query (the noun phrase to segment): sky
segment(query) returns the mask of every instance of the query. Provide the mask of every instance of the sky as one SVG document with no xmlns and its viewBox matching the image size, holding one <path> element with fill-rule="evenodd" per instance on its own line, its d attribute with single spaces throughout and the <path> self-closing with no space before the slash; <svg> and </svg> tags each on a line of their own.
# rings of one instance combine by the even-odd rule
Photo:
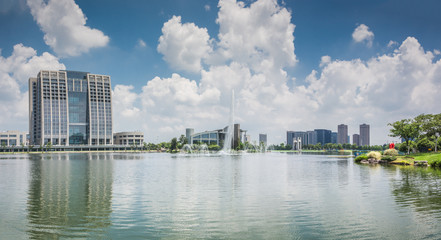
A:
<svg viewBox="0 0 441 240">
<path fill-rule="evenodd" d="M 28 78 L 36 76 L 40 70 L 76 70 L 111 76 L 113 92 L 113 112 L 114 132 L 139 130 L 144 132 L 147 142 L 162 142 L 185 133 L 185 128 L 194 128 L 196 132 L 224 128 L 228 123 L 232 93 L 234 89 L 235 120 L 251 137 L 251 141 L 257 141 L 259 132 L 268 134 L 268 142 L 278 144 L 286 141 L 286 131 L 302 131 L 325 128 L 337 132 L 337 124 L 348 124 L 348 134 L 359 134 L 359 125 L 365 123 L 370 125 L 371 144 L 383 144 L 397 139 L 389 137 L 389 123 L 424 113 L 439 113 L 441 97 L 441 2 L 436 0 L 411 1 L 407 0 L 283 0 L 243 0 L 175 0 L 153 1 L 133 0 L 127 1 L 103 0 L 0 0 L 0 131 L 13 130 L 28 131 Z"/>
</svg>

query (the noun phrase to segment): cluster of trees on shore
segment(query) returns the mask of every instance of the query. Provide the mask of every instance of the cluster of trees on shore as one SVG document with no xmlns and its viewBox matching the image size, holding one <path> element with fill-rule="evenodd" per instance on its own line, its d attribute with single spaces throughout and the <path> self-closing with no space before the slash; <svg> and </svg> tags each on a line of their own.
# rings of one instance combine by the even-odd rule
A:
<svg viewBox="0 0 441 240">
<path fill-rule="evenodd" d="M 439 114 L 422 114 L 412 119 L 404 119 L 387 124 L 392 127 L 390 130 L 390 136 L 395 137 L 399 137 L 403 139 L 404 143 L 399 146 L 399 150 L 405 152 L 409 154 L 411 150 L 414 152 L 418 151 L 421 152 L 425 152 L 433 150 L 436 152 L 440 146 L 441 124 L 441 113 Z"/>
<path fill-rule="evenodd" d="M 384 150 L 388 148 L 388 145 L 384 145 L 364 146 L 359 146 L 355 144 L 342 144 L 328 143 L 323 145 L 320 143 L 316 143 L 318 144 L 312 145 L 313 144 L 306 145 L 301 148 L 304 150 L 371 150 L 380 151 Z M 279 150 L 292 150 L 292 146 L 290 145 L 286 145 L 283 143 L 279 144 L 281 145 L 272 145 L 268 148 L 270 149 Z"/>
</svg>

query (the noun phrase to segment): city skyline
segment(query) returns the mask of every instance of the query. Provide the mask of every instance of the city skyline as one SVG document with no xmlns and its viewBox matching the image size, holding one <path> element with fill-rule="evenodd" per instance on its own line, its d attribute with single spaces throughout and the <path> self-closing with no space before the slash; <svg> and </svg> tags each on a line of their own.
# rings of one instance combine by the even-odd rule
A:
<svg viewBox="0 0 441 240">
<path fill-rule="evenodd" d="M 341 144 L 351 144 L 349 131 L 348 129 L 348 125 L 342 124 L 337 125 L 337 132 L 333 132 L 332 130 L 328 129 L 315 129 L 312 131 L 305 130 L 295 131 L 290 130 L 286 131 L 286 140 L 284 143 L 291 146 L 293 145 L 293 141 L 300 139 L 303 146 L 308 145 L 314 145 L 320 143 L 323 145 L 328 143 Z M 370 139 L 370 125 L 365 123 L 359 125 L 359 132 L 352 135 L 352 144 L 356 144 L 358 146 L 371 146 Z"/>
<path fill-rule="evenodd" d="M 370 144 L 377 145 L 398 139 L 388 137 L 389 131 L 387 124 L 405 118 L 412 118 L 422 113 L 439 113 L 436 103 L 441 100 L 441 34 L 438 30 L 441 18 L 437 11 L 441 6 L 439 1 L 405 2 L 396 0 L 363 2 L 345 1 L 317 1 L 313 2 L 261 0 L 244 2 L 231 0 L 185 2 L 169 0 L 159 2 L 131 1 L 122 6 L 119 1 L 51 0 L 0 1 L 0 29 L 4 34 L 0 41 L 0 131 L 13 130 L 28 131 L 28 78 L 36 76 L 40 70 L 79 70 L 112 76 L 112 94 L 115 112 L 121 113 L 114 117 L 114 132 L 136 130 L 144 131 L 147 142 L 167 141 L 185 131 L 186 126 L 196 126 L 203 130 L 228 123 L 231 90 L 236 90 L 236 118 L 255 140 L 261 132 L 267 133 L 269 144 L 284 142 L 286 129 L 312 129 L 316 128 L 332 129 L 343 121 L 351 129 L 358 129 L 358 123 L 369 122 L 371 135 Z"/>
</svg>

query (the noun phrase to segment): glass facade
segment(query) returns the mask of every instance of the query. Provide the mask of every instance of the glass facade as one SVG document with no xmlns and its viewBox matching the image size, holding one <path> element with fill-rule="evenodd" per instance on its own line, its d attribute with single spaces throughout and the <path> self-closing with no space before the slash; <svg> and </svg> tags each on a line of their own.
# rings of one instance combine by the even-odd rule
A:
<svg viewBox="0 0 441 240">
<path fill-rule="evenodd" d="M 67 80 L 69 99 L 69 141 L 69 145 L 87 145 L 89 136 L 88 127 L 88 102 L 87 89 L 88 85 L 87 80 L 87 74 L 89 73 L 83 72 L 67 71 L 67 75 L 68 81 Z"/>
<path fill-rule="evenodd" d="M 204 132 L 202 133 L 197 133 L 192 135 L 191 137 L 193 141 L 192 144 L 204 143 L 208 145 L 215 144 L 219 145 L 220 144 L 219 133 L 217 132 Z"/>
<path fill-rule="evenodd" d="M 88 125 L 87 121 L 88 117 L 87 104 L 87 92 L 69 92 L 69 143 L 72 145 L 84 145 L 88 144 Z"/>
<path fill-rule="evenodd" d="M 333 142 L 331 141 L 331 130 L 321 129 L 315 129 L 314 132 L 316 132 L 317 139 L 317 143 L 321 143 L 322 145 Z"/>
</svg>

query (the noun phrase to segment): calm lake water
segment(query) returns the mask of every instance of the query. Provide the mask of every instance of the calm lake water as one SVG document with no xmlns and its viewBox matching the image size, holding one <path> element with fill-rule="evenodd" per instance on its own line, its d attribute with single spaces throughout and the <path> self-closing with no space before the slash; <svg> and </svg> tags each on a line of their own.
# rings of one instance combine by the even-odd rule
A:
<svg viewBox="0 0 441 240">
<path fill-rule="evenodd" d="M 47 154 L 0 155 L 0 239 L 63 239 L 70 238 L 111 239 L 441 239 L 441 172 L 434 169 L 392 166 L 374 166 L 354 164 L 352 157 L 274 153 L 231 156 L 197 156 L 144 153 L 55 153 Z"/>
</svg>

